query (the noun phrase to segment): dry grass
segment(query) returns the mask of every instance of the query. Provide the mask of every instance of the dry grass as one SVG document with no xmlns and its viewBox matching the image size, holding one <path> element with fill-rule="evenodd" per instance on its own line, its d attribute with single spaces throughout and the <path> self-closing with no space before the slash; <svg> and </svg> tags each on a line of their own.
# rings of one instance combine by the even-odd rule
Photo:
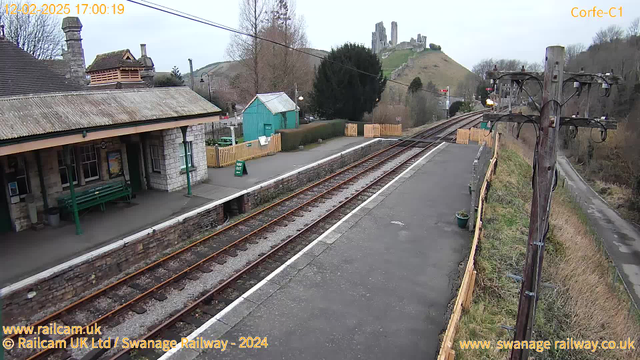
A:
<svg viewBox="0 0 640 360">
<path fill-rule="evenodd" d="M 586 217 L 571 198 L 566 189 L 558 188 L 554 194 L 549 233 L 546 244 L 542 281 L 552 284 L 555 288 L 543 288 L 538 304 L 534 340 L 561 340 L 570 337 L 582 340 L 614 340 L 639 339 L 640 327 L 637 316 L 622 285 L 614 281 L 613 268 L 589 226 Z M 487 340 L 510 340 L 512 335 L 501 329 L 500 325 L 514 325 L 520 285 L 506 277 L 507 273 L 521 274 L 528 229 L 530 200 L 531 149 L 504 135 L 500 152 L 497 172 L 493 180 L 484 216 L 484 235 L 480 242 L 476 265 L 478 272 L 477 284 L 471 309 L 463 315 L 456 339 Z M 570 351 L 551 351 L 532 354 L 537 359 L 640 359 L 640 351 Z M 486 350 L 460 350 L 456 344 L 456 359 L 504 359 L 508 357 L 508 351 Z"/>
<path fill-rule="evenodd" d="M 447 84 L 451 86 L 450 90 L 452 95 L 458 94 L 456 87 L 471 72 L 441 51 L 425 51 L 417 54 L 414 58 L 414 65 L 405 69 L 401 75 L 396 80 L 403 83 L 408 84 L 416 77 L 420 77 L 424 86 L 430 81 L 435 84 L 437 88 L 446 88 Z M 399 93 L 406 93 L 407 87 L 392 83 L 387 83 L 387 87 L 385 94 L 390 92 Z"/>
</svg>

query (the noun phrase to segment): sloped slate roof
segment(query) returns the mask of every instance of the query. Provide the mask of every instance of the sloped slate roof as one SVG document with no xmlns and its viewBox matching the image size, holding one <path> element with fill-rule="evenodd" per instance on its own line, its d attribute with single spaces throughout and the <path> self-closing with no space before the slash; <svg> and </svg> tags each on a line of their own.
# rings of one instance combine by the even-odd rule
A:
<svg viewBox="0 0 640 360">
<path fill-rule="evenodd" d="M 97 55 L 92 64 L 88 66 L 86 72 L 91 72 L 103 70 L 113 69 L 123 67 L 138 67 L 142 68 L 145 66 L 137 60 L 125 60 L 124 57 L 127 53 L 130 53 L 129 49 L 126 49 Z M 131 54 L 132 58 L 134 56 Z"/>
<path fill-rule="evenodd" d="M 291 111 L 295 111 L 296 107 L 295 103 L 288 97 L 286 93 L 282 92 L 276 92 L 272 93 L 259 94 L 255 96 L 274 114 Z M 256 98 L 249 103 L 250 105 Z"/>
<path fill-rule="evenodd" d="M 166 88 L 70 92 L 0 98 L 0 141 L 38 135 L 74 130 L 142 122 L 152 120 L 187 117 L 200 115 L 205 116 L 220 112 L 219 108 L 213 105 L 187 87 Z"/>
<path fill-rule="evenodd" d="M 44 62 L 38 60 L 28 53 L 24 51 L 8 40 L 0 40 L 0 96 L 10 96 L 28 94 L 83 90 L 82 86 L 71 82 L 65 77 L 55 72 Z"/>
</svg>

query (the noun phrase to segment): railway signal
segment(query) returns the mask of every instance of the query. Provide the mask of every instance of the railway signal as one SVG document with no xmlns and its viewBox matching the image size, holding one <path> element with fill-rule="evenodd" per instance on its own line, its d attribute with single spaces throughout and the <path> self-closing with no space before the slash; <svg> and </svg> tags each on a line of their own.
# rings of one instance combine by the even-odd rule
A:
<svg viewBox="0 0 640 360">
<path fill-rule="evenodd" d="M 496 67 L 486 75 L 498 89 L 501 81 L 507 81 L 519 91 L 525 91 L 539 112 L 539 116 L 526 116 L 521 114 L 505 113 L 484 114 L 484 121 L 499 122 L 530 123 L 536 128 L 537 138 L 535 148 L 534 174 L 532 184 L 533 190 L 528 239 L 514 337 L 515 342 L 531 341 L 537 303 L 540 295 L 539 289 L 543 260 L 546 234 L 549 228 L 551 197 L 557 181 L 556 160 L 559 129 L 564 126 L 597 128 L 601 130 L 601 138 L 606 140 L 606 131 L 617 127 L 615 120 L 599 121 L 602 119 L 590 118 L 588 112 L 588 105 L 584 117 L 562 117 L 562 107 L 565 103 L 562 92 L 565 78 L 574 84 L 575 92 L 570 96 L 579 96 L 585 86 L 588 97 L 592 85 L 596 84 L 608 90 L 612 84 L 618 84 L 619 78 L 611 74 L 564 73 L 564 48 L 560 46 L 551 46 L 546 49 L 546 60 L 544 73 L 527 73 L 523 67 L 519 72 L 500 73 Z M 526 82 L 532 80 L 538 82 L 542 88 L 542 102 L 538 105 L 524 87 Z M 510 360 L 528 359 L 528 349 L 519 349 L 513 348 Z M 606 91 L 603 96 L 609 96 L 610 91 Z"/>
</svg>

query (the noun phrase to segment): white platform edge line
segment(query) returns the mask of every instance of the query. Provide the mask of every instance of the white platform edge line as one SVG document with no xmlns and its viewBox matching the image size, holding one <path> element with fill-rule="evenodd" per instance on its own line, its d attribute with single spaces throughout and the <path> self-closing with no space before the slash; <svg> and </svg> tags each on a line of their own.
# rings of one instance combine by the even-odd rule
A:
<svg viewBox="0 0 640 360">
<path fill-rule="evenodd" d="M 4 297 L 12 293 L 48 277 L 72 267 L 83 262 L 90 260 L 102 254 L 121 247 L 133 242 L 146 235 L 183 221 L 188 218 L 228 201 L 271 184 L 277 181 L 290 176 L 307 169 L 318 165 L 378 141 L 397 141 L 397 139 L 390 139 L 376 138 L 362 144 L 355 146 L 344 151 L 330 156 L 257 185 L 248 189 L 243 190 L 219 200 L 204 205 L 191 211 L 160 223 L 119 240 L 41 272 L 0 289 L 0 298 Z"/>
<path fill-rule="evenodd" d="M 193 340 L 198 336 L 244 300 L 250 295 L 257 290 L 283 270 L 332 232 L 345 221 L 367 204 L 379 195 L 391 185 L 420 163 L 434 151 L 442 147 L 447 143 L 443 142 L 435 148 L 430 151 L 404 171 L 398 175 L 382 188 L 340 220 L 316 239 L 275 270 L 265 278 L 248 290 L 214 317 L 209 320 L 187 336 L 187 339 Z M 161 356 L 158 360 L 166 360 L 182 348 L 181 341 L 177 346 L 171 349 Z"/>
</svg>

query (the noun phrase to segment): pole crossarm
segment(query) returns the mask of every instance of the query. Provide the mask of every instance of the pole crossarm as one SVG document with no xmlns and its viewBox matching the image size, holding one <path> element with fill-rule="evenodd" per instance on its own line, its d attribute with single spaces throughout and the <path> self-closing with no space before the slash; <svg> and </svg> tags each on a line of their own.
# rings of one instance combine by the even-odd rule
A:
<svg viewBox="0 0 640 360">
<path fill-rule="evenodd" d="M 581 117 L 567 117 L 563 116 L 559 118 L 561 126 L 566 125 L 578 127 L 603 129 L 612 130 L 617 130 L 617 121 L 613 119 L 589 118 Z M 483 115 L 483 121 L 500 122 L 522 123 L 529 122 L 532 120 L 538 124 L 540 124 L 540 115 L 525 115 L 517 113 L 488 113 Z"/>
<path fill-rule="evenodd" d="M 564 76 L 565 82 L 579 82 L 583 84 L 594 84 L 596 83 L 612 85 L 618 85 L 621 81 L 621 77 L 617 76 L 612 73 L 596 73 L 574 72 L 564 72 Z M 540 81 L 544 78 L 544 72 L 531 72 L 521 71 L 511 72 L 489 71 L 486 75 L 487 79 L 495 80 L 514 81 L 524 81 L 535 78 Z"/>
</svg>

